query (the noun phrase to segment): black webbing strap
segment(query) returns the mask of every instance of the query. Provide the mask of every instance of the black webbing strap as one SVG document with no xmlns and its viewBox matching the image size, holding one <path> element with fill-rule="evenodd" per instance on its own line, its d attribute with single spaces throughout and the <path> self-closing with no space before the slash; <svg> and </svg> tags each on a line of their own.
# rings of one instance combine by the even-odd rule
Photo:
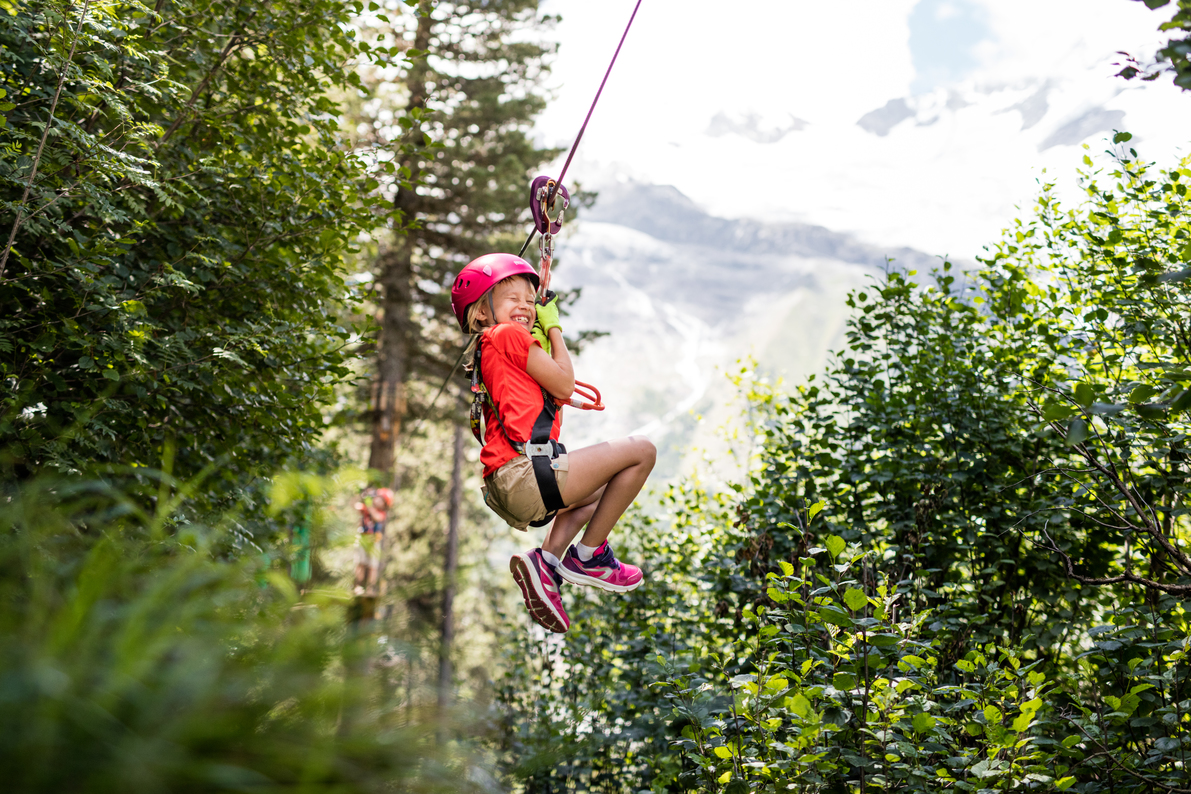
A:
<svg viewBox="0 0 1191 794">
<path fill-rule="evenodd" d="M 547 520 L 552 519 L 554 514 L 565 506 L 558 488 L 552 461 L 566 448 L 552 440 L 550 436 L 557 411 L 557 405 L 543 389 L 543 408 L 536 419 L 531 432 L 530 443 L 537 445 L 550 445 L 551 453 L 548 457 L 544 455 L 531 455 L 530 458 L 541 495 L 548 514 Z"/>
</svg>

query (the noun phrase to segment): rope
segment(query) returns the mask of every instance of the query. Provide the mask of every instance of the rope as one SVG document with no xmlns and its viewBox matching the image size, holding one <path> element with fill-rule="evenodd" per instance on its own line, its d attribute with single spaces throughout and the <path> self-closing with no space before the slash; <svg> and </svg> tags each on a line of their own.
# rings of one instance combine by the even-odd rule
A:
<svg viewBox="0 0 1191 794">
<path fill-rule="evenodd" d="M 616 49 L 579 132 L 569 152 L 559 176 L 547 196 L 546 205 L 551 206 L 557 191 L 563 181 L 597 104 L 641 4 L 642 0 L 637 0 L 633 12 Z M 522 256 L 538 230 L 535 226 L 523 245 L 518 256 Z"/>
<path fill-rule="evenodd" d="M 412 438 L 425 420 L 429 416 L 435 405 L 466 356 L 467 350 L 463 350 L 426 409 L 405 435 L 408 438 Z M 394 459 L 394 471 L 391 488 L 394 492 L 398 491 L 400 486 L 400 468 L 397 464 L 395 450 Z"/>
</svg>

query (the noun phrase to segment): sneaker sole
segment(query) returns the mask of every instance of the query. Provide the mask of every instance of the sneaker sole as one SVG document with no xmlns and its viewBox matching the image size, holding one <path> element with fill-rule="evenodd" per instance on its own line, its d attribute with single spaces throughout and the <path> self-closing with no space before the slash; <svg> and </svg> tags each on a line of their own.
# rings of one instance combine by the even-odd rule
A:
<svg viewBox="0 0 1191 794">
<path fill-rule="evenodd" d="M 527 561 L 518 555 L 510 559 L 510 570 L 523 595 L 525 605 L 532 619 L 541 626 L 555 633 L 566 633 L 569 626 L 561 620 L 550 605 L 546 595 L 538 590 L 538 585 Z"/>
<path fill-rule="evenodd" d="M 564 565 L 560 565 L 558 569 L 560 575 L 568 582 L 578 585 L 589 586 L 611 592 L 629 592 L 639 587 L 644 581 L 643 577 L 635 583 L 630 585 L 614 585 L 598 578 L 589 576 L 572 571 Z"/>
</svg>

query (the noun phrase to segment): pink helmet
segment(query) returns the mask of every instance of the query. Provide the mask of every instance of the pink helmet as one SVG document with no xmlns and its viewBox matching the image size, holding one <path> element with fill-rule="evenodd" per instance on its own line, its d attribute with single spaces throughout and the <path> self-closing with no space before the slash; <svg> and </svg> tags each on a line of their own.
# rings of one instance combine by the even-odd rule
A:
<svg viewBox="0 0 1191 794">
<path fill-rule="evenodd" d="M 460 272 L 455 281 L 451 293 L 451 301 L 452 309 L 464 333 L 470 332 L 465 323 L 467 308 L 482 297 L 492 286 L 511 276 L 524 275 L 530 278 L 536 291 L 539 284 L 539 276 L 530 264 L 519 256 L 503 253 L 492 253 L 480 257 L 467 264 Z"/>
</svg>

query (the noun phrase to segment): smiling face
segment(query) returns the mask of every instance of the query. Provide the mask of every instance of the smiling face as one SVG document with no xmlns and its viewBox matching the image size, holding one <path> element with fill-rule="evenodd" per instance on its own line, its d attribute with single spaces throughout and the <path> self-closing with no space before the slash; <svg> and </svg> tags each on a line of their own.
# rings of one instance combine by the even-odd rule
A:
<svg viewBox="0 0 1191 794">
<path fill-rule="evenodd" d="M 491 298 L 491 308 L 487 299 L 481 299 L 477 318 L 484 325 L 512 322 L 520 324 L 528 330 L 532 328 L 536 319 L 535 294 L 532 284 L 527 277 L 515 276 L 500 282 L 493 288 Z M 495 317 L 490 317 L 490 311 L 495 309 Z"/>
</svg>

